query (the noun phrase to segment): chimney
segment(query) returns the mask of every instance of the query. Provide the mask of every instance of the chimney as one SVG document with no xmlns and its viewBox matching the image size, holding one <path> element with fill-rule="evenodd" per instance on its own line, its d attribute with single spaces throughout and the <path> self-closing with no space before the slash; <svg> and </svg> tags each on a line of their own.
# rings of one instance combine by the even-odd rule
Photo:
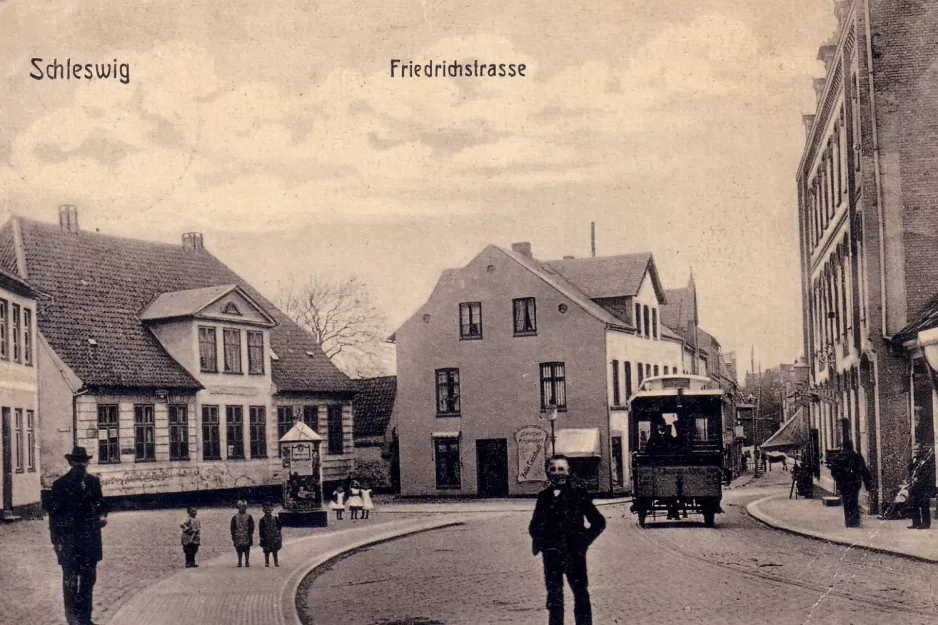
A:
<svg viewBox="0 0 938 625">
<path fill-rule="evenodd" d="M 59 206 L 59 215 L 60 227 L 63 231 L 68 232 L 77 233 L 79 230 L 77 208 L 75 205 L 65 204 Z"/>
<path fill-rule="evenodd" d="M 512 243 L 511 247 L 512 251 L 519 253 L 530 258 L 532 257 L 531 242 L 515 242 L 517 243 Z"/>
<path fill-rule="evenodd" d="M 826 44 L 819 47 L 818 52 L 817 59 L 822 61 L 825 66 L 825 71 L 829 71 L 830 65 L 834 58 L 836 51 L 836 45 L 830 44 Z"/>
<path fill-rule="evenodd" d="M 182 234 L 182 242 L 184 250 L 197 251 L 204 249 L 203 240 L 203 234 L 199 232 L 188 232 Z"/>
<path fill-rule="evenodd" d="M 809 115 L 802 115 L 803 124 L 805 125 L 806 139 L 809 139 L 812 131 L 815 119 L 815 114 Z"/>
</svg>

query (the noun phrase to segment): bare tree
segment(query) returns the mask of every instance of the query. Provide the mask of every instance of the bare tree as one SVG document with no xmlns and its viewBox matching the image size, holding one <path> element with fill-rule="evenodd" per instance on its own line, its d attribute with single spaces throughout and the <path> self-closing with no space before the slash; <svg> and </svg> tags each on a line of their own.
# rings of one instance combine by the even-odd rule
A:
<svg viewBox="0 0 938 625">
<path fill-rule="evenodd" d="M 277 301 L 278 307 L 311 334 L 333 363 L 351 377 L 369 377 L 388 373 L 385 355 L 389 349 L 385 342 L 387 332 L 385 316 L 372 303 L 367 287 L 356 277 L 344 279 L 330 279 L 317 274 L 301 285 L 291 285 L 282 290 Z"/>
</svg>

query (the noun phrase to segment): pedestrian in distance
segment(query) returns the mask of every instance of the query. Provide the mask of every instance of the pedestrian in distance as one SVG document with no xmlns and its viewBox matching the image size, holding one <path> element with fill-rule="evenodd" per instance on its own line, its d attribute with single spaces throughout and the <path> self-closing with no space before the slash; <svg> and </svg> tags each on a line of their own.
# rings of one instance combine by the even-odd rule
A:
<svg viewBox="0 0 938 625">
<path fill-rule="evenodd" d="M 48 504 L 50 536 L 59 563 L 63 572 L 63 595 L 65 615 L 68 625 L 92 625 L 93 591 L 96 580 L 96 566 L 103 558 L 102 529 L 107 523 L 108 506 L 104 499 L 99 478 L 86 471 L 91 458 L 84 447 L 76 446 L 70 454 L 64 455 L 70 466 L 70 471 L 53 482 Z"/>
<path fill-rule="evenodd" d="M 363 502 L 362 515 L 361 519 L 368 519 L 370 515 L 370 511 L 374 509 L 374 505 L 372 497 L 372 489 L 368 488 L 362 488 L 362 496 Z"/>
<path fill-rule="evenodd" d="M 575 625 L 592 625 L 592 614 L 588 585 L 587 562 L 586 554 L 589 547 L 606 527 L 605 519 L 595 506 L 587 491 L 573 482 L 568 459 L 561 455 L 555 455 L 550 459 L 547 472 L 550 485 L 539 493 L 532 518 L 529 525 L 529 533 L 532 539 L 532 554 L 542 556 L 547 599 L 546 606 L 549 613 L 548 625 L 562 625 L 564 618 L 563 584 L 565 575 L 571 588 L 574 599 Z"/>
<path fill-rule="evenodd" d="M 361 514 L 363 509 L 364 503 L 361 486 L 357 480 L 353 480 L 352 484 L 346 504 L 351 514 L 350 518 L 354 520 L 361 518 Z"/>
<path fill-rule="evenodd" d="M 860 527 L 859 494 L 861 483 L 869 492 L 872 482 L 872 476 L 862 456 L 853 449 L 852 441 L 846 440 L 842 451 L 833 458 L 830 467 L 832 476 L 841 495 L 846 527 L 853 528 Z"/>
<path fill-rule="evenodd" d="M 201 527 L 200 521 L 197 518 L 197 511 L 195 507 L 190 507 L 186 510 L 188 515 L 186 519 L 180 526 L 182 530 L 181 541 L 185 557 L 185 568 L 192 568 L 198 566 L 195 561 L 195 557 L 200 547 Z"/>
<path fill-rule="evenodd" d="M 913 523 L 908 529 L 930 529 L 931 524 L 930 503 L 931 496 L 934 491 L 932 479 L 935 473 L 934 462 L 934 448 L 918 447 L 909 468 L 908 489 L 908 497 L 907 506 Z"/>
<path fill-rule="evenodd" d="M 259 544 L 263 551 L 265 560 L 265 567 L 269 567 L 270 554 L 273 554 L 274 566 L 279 568 L 278 553 L 282 546 L 282 525 L 279 516 L 272 514 L 273 506 L 269 503 L 265 503 L 262 508 L 264 514 L 259 522 Z"/>
<path fill-rule="evenodd" d="M 242 567 L 242 557 L 245 567 L 249 567 L 250 548 L 253 544 L 253 537 L 255 526 L 254 518 L 247 511 L 248 506 L 247 502 L 243 500 L 239 500 L 236 504 L 238 512 L 231 518 L 230 527 L 230 531 L 233 544 L 236 550 L 238 560 L 237 567 Z"/>
<path fill-rule="evenodd" d="M 343 514 L 345 509 L 344 498 L 344 491 L 340 485 L 333 493 L 331 503 L 330 501 L 329 507 L 336 512 L 336 520 L 343 520 Z"/>
</svg>

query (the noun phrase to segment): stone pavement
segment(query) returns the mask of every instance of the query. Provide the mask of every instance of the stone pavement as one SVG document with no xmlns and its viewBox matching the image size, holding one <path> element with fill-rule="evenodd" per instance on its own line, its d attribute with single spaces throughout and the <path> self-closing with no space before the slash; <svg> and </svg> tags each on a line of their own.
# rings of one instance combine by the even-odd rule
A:
<svg viewBox="0 0 938 625">
<path fill-rule="evenodd" d="M 262 551 L 252 548 L 252 566 L 238 570 L 233 552 L 200 563 L 198 569 L 185 569 L 148 587 L 125 603 L 109 621 L 107 625 L 156 625 L 198 623 L 202 625 L 299 625 L 296 609 L 296 593 L 300 583 L 309 572 L 344 553 L 402 536 L 461 524 L 465 520 L 455 514 L 422 519 L 407 519 L 377 525 L 363 524 L 344 530 L 287 541 L 281 551 L 279 567 L 265 567 Z"/>
<path fill-rule="evenodd" d="M 938 562 L 938 523 L 930 530 L 908 530 L 910 521 L 905 519 L 895 520 L 881 520 L 874 516 L 862 515 L 862 528 L 844 528 L 843 507 L 825 507 L 820 499 L 788 499 L 788 491 L 781 493 L 776 493 L 748 504 L 747 511 L 753 517 L 772 527 L 803 536 L 875 551 L 895 554 L 931 562 Z"/>
</svg>

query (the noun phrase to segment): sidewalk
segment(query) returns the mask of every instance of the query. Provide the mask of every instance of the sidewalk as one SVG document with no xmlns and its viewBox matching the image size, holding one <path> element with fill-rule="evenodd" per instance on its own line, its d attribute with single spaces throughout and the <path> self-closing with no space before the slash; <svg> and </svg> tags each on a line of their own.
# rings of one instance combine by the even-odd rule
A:
<svg viewBox="0 0 938 625">
<path fill-rule="evenodd" d="M 392 501 L 376 502 L 376 509 L 382 514 L 401 514 L 452 513 L 464 514 L 471 513 L 533 512 L 536 500 L 533 496 L 529 498 L 513 498 L 493 499 L 461 498 L 450 501 L 444 500 L 421 500 L 411 501 L 398 499 Z M 593 500 L 595 505 L 599 507 L 631 503 L 631 496 L 605 499 L 597 498 Z"/>
<path fill-rule="evenodd" d="M 931 530 L 908 530 L 910 521 L 906 519 L 883 521 L 874 516 L 862 515 L 863 528 L 844 528 L 843 507 L 824 507 L 820 499 L 788 499 L 788 492 L 771 495 L 747 504 L 747 511 L 752 517 L 774 528 L 812 538 L 869 550 L 899 555 L 919 560 L 938 563 L 938 525 Z"/>
<path fill-rule="evenodd" d="M 464 523 L 466 517 L 447 515 L 428 519 L 411 519 L 387 523 L 380 526 L 366 526 L 296 539 L 286 542 L 280 556 L 280 567 L 265 568 L 263 554 L 259 548 L 252 548 L 252 567 L 237 570 L 234 552 L 203 561 L 197 569 L 184 569 L 154 584 L 132 598 L 108 621 L 108 625 L 154 625 L 198 623 L 202 625 L 301 625 L 295 606 L 295 597 L 299 584 L 309 572 L 346 552 L 402 536 Z"/>
</svg>

